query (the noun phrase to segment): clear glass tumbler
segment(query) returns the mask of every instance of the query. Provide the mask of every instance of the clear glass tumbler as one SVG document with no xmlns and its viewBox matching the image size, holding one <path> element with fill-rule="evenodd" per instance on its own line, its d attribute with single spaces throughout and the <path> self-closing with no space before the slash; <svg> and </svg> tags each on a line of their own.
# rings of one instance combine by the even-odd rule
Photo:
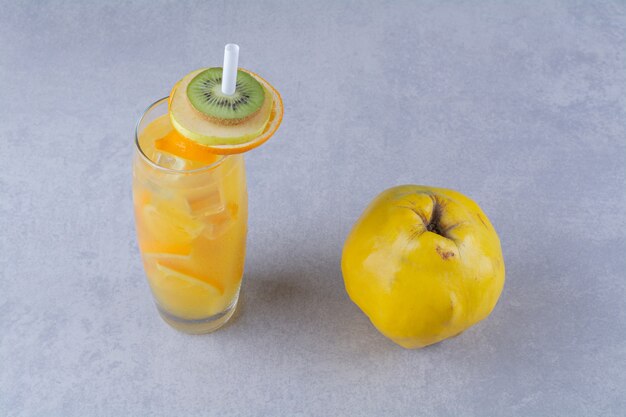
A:
<svg viewBox="0 0 626 417">
<path fill-rule="evenodd" d="M 199 334 L 211 332 L 225 324 L 235 311 L 244 269 L 248 213 L 245 169 L 243 155 L 216 156 L 214 162 L 204 166 L 190 168 L 155 150 L 155 141 L 171 131 L 172 127 L 169 122 L 167 97 L 151 105 L 139 120 L 135 134 L 135 149 L 133 163 L 133 199 L 138 242 L 146 275 L 160 315 L 171 326 L 186 333 Z"/>
</svg>

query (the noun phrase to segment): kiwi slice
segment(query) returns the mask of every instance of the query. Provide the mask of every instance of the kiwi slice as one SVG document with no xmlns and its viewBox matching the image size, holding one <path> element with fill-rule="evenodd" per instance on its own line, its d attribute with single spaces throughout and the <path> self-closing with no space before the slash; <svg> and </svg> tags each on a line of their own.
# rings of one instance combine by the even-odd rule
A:
<svg viewBox="0 0 626 417">
<path fill-rule="evenodd" d="M 264 89 L 256 79 L 246 72 L 238 70 L 235 92 L 231 96 L 223 94 L 221 90 L 222 68 L 209 68 L 196 75 L 189 83 L 187 87 L 187 96 L 193 108 L 205 117 L 214 122 L 227 125 L 234 125 L 244 122 L 256 114 L 262 107 L 265 97 Z"/>
</svg>

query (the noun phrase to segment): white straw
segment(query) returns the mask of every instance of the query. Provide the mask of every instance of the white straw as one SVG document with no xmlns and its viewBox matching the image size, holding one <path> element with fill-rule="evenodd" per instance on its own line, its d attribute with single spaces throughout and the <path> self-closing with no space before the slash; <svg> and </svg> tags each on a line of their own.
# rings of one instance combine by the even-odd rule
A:
<svg viewBox="0 0 626 417">
<path fill-rule="evenodd" d="M 227 44 L 225 48 L 221 90 L 224 95 L 233 95 L 235 91 L 236 87 L 238 63 L 239 47 L 237 44 Z"/>
</svg>

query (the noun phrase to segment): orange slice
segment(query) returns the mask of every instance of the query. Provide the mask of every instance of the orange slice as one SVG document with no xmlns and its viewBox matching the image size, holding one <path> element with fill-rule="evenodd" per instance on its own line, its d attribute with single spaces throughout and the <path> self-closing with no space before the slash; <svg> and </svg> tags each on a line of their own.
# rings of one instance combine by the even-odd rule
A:
<svg viewBox="0 0 626 417">
<path fill-rule="evenodd" d="M 164 253 L 172 255 L 187 255 L 191 254 L 192 248 L 191 244 L 180 243 L 174 242 L 162 242 L 150 239 L 150 238 L 143 239 L 139 238 L 139 246 L 142 252 L 146 254 L 153 254 Z"/>
<path fill-rule="evenodd" d="M 200 286 L 201 287 L 219 293 L 220 295 L 224 293 L 224 287 L 222 283 L 211 277 L 204 275 L 200 276 L 182 265 L 177 264 L 175 260 L 160 259 L 156 263 L 156 267 L 165 277 L 172 278 L 181 282 Z"/>
<path fill-rule="evenodd" d="M 173 130 L 162 138 L 155 141 L 155 148 L 158 150 L 169 153 L 178 157 L 207 165 L 214 163 L 219 159 L 219 156 L 206 147 L 188 139 L 183 136 L 175 130 Z"/>
</svg>

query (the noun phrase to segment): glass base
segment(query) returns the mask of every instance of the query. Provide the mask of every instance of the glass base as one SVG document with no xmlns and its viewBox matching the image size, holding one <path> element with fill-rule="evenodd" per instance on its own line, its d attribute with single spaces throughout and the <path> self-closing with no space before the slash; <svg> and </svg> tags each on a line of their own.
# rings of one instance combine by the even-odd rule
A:
<svg viewBox="0 0 626 417">
<path fill-rule="evenodd" d="M 197 335 L 210 333 L 220 328 L 227 323 L 234 313 L 236 309 L 238 300 L 238 295 L 237 298 L 233 301 L 229 307 L 220 313 L 206 318 L 198 319 L 184 319 L 171 314 L 157 305 L 157 308 L 162 319 L 173 328 L 184 333 Z"/>
</svg>

